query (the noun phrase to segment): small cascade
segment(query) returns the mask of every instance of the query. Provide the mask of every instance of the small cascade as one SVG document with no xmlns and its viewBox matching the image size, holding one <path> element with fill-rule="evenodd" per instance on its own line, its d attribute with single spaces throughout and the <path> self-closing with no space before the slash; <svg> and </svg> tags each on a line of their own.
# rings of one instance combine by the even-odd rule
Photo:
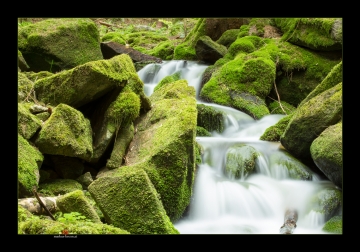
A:
<svg viewBox="0 0 360 252">
<path fill-rule="evenodd" d="M 174 224 L 181 234 L 279 234 L 279 230 L 284 222 L 284 213 L 289 208 L 295 208 L 298 212 L 298 222 L 293 234 L 327 234 L 321 230 L 325 222 L 324 216 L 320 213 L 311 210 L 311 198 L 320 190 L 329 186 L 329 182 L 320 181 L 319 176 L 307 170 L 312 179 L 306 180 L 293 179 L 291 174 L 281 162 L 297 162 L 285 155 L 284 150 L 280 147 L 280 143 L 263 141 L 259 140 L 260 136 L 264 133 L 267 128 L 277 123 L 285 115 L 268 115 L 256 121 L 250 116 L 238 110 L 217 104 L 206 103 L 199 100 L 201 77 L 208 65 L 192 61 L 178 61 L 174 60 L 156 64 L 149 64 L 138 72 L 140 78 L 144 82 L 146 95 L 150 96 L 158 83 L 165 77 L 179 72 L 182 79 L 186 79 L 189 85 L 195 87 L 198 104 L 204 104 L 224 113 L 225 117 L 225 129 L 221 133 L 214 131 L 211 137 L 196 137 L 196 141 L 203 147 L 202 162 L 198 167 L 195 180 L 192 200 L 190 204 L 188 214 Z M 226 154 L 229 148 L 241 145 L 249 146 L 257 152 L 254 171 L 245 177 L 237 178 L 226 175 L 224 168 L 226 164 Z"/>
</svg>

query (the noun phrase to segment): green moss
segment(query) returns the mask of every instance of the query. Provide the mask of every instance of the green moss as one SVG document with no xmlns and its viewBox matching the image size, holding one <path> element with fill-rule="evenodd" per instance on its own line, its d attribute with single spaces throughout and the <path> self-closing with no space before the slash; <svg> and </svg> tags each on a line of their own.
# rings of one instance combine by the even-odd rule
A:
<svg viewBox="0 0 360 252">
<path fill-rule="evenodd" d="M 174 56 L 174 51 L 175 47 L 174 42 L 170 41 L 164 41 L 162 42 L 161 42 L 153 48 L 152 49 L 148 51 L 148 55 L 151 55 L 159 58 L 165 60 L 172 60 Z"/>
<path fill-rule="evenodd" d="M 203 128 L 207 131 L 208 131 L 207 135 L 209 132 L 216 131 L 219 133 L 223 132 L 224 128 L 225 114 L 222 112 L 215 109 L 210 106 L 207 106 L 203 104 L 197 104 L 197 112 L 198 110 L 197 117 L 197 126 L 199 126 Z"/>
<path fill-rule="evenodd" d="M 19 224 L 19 229 L 18 234 L 25 234 L 40 235 L 38 234 L 62 235 L 64 230 L 67 230 L 68 235 L 87 234 L 131 234 L 127 231 L 110 225 L 104 224 L 87 222 L 79 221 L 73 224 L 67 223 L 67 224 L 56 221 L 49 220 L 43 219 L 45 220 L 39 219 L 35 219 L 26 221 Z"/>
<path fill-rule="evenodd" d="M 293 113 L 296 109 L 297 108 L 288 103 L 284 101 L 281 101 L 281 107 L 280 104 L 278 101 L 274 101 L 270 103 L 268 107 L 271 114 L 283 114 L 287 115 Z"/>
<path fill-rule="evenodd" d="M 62 155 L 72 157 L 78 157 L 85 160 L 90 159 L 93 152 L 92 145 L 92 131 L 90 121 L 83 116 L 81 112 L 65 104 L 59 104 L 53 111 L 52 115 L 50 117 L 45 123 L 38 137 L 35 141 L 36 144 L 43 153 L 55 155 Z"/>
<path fill-rule="evenodd" d="M 175 81 L 180 80 L 180 78 L 181 72 L 177 72 L 171 75 L 169 75 L 165 77 L 158 83 L 154 89 L 155 92 L 157 90 L 164 85 Z"/>
<path fill-rule="evenodd" d="M 18 203 L 18 222 L 22 222 L 25 221 L 33 216 L 29 211 L 20 205 Z"/>
<path fill-rule="evenodd" d="M 133 167 L 122 167 L 121 169 L 117 169 L 115 173 L 111 175 L 99 178 L 92 183 L 89 187 L 89 191 L 101 209 L 108 223 L 111 223 L 115 226 L 127 230 L 133 234 L 176 234 L 180 233 L 174 227 L 166 213 L 160 200 L 159 196 L 149 178 L 144 170 Z"/>
<path fill-rule="evenodd" d="M 226 46 L 227 48 L 236 40 L 238 35 L 240 31 L 240 29 L 231 29 L 226 31 L 221 35 L 221 36 L 216 42 L 219 44 Z"/>
<path fill-rule="evenodd" d="M 197 126 L 196 129 L 196 135 L 199 136 L 206 136 L 204 137 L 208 136 L 212 136 L 212 135 L 209 131 L 204 128 L 200 126 Z"/>
<path fill-rule="evenodd" d="M 90 202 L 85 196 L 83 191 L 81 190 L 76 190 L 61 196 L 56 199 L 56 203 L 59 208 L 61 212 L 66 213 L 77 212 L 84 216 L 88 219 L 95 223 L 101 223 L 100 219 L 95 210 L 92 206 Z"/>
<path fill-rule="evenodd" d="M 118 32 L 108 32 L 103 36 L 101 37 L 101 41 L 104 42 L 115 42 L 124 45 L 126 44 L 126 36 Z"/>
<path fill-rule="evenodd" d="M 37 71 L 46 71 L 55 72 L 64 69 L 69 69 L 87 62 L 99 60 L 103 58 L 100 48 L 100 42 L 99 33 L 95 24 L 92 20 L 84 18 L 51 18 L 23 27 L 19 27 L 18 32 L 18 48 L 22 51 L 23 55 L 30 67 Z"/>
<path fill-rule="evenodd" d="M 255 164 L 256 158 L 260 155 L 256 151 L 256 149 L 251 146 L 244 144 L 240 144 L 231 147 L 227 150 L 226 154 L 225 169 L 225 174 L 229 177 L 233 179 L 245 178 L 249 175 L 255 171 Z"/>
<path fill-rule="evenodd" d="M 330 219 L 330 220 L 326 222 L 322 230 L 327 232 L 337 234 L 341 234 L 343 233 L 342 220 L 342 216 L 335 216 Z"/>
<path fill-rule="evenodd" d="M 62 103 L 72 106 L 75 108 L 79 107 L 91 101 L 95 100 L 116 87 L 124 87 L 128 81 L 134 83 L 137 74 L 131 59 L 127 54 L 122 54 L 107 60 L 100 60 L 87 63 L 76 67 L 70 70 L 60 72 L 49 77 L 41 79 L 35 82 L 34 87 L 38 101 L 55 106 Z"/>
<path fill-rule="evenodd" d="M 198 40 L 201 36 L 205 35 L 205 28 L 206 18 L 200 18 L 197 23 L 186 37 L 183 43 L 180 44 L 175 47 L 174 54 L 174 60 L 197 60 L 196 52 L 195 50 L 195 46 Z"/>
<path fill-rule="evenodd" d="M 18 191 L 20 197 L 33 196 L 32 190 L 34 186 L 37 187 L 39 180 L 39 170 L 42 164 L 44 158 L 42 153 L 35 147 L 34 147 L 25 139 L 18 133 L 18 177 L 19 193 Z"/>
<path fill-rule="evenodd" d="M 290 115 L 285 116 L 278 121 L 275 125 L 271 126 L 265 130 L 265 132 L 261 135 L 260 140 L 267 141 L 279 142 L 281 136 L 285 130 L 292 116 L 292 114 L 288 114 Z"/>
<path fill-rule="evenodd" d="M 82 190 L 82 185 L 78 182 L 76 180 L 68 179 L 53 179 L 53 180 L 43 183 L 39 184 L 39 188 L 38 192 L 46 196 L 55 196 L 62 195 L 78 190 Z"/>
</svg>

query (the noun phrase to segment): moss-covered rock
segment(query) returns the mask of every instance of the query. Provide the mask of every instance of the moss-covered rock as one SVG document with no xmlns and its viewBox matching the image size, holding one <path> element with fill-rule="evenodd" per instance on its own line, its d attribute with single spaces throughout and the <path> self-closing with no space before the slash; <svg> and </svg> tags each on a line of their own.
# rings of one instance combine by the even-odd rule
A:
<svg viewBox="0 0 360 252">
<path fill-rule="evenodd" d="M 204 104 L 197 104 L 197 126 L 204 128 L 205 130 L 209 132 L 216 131 L 219 133 L 223 132 L 224 128 L 225 118 L 225 114 L 222 112 Z"/>
<path fill-rule="evenodd" d="M 31 81 L 35 82 L 40 79 L 52 76 L 55 73 L 52 73 L 48 71 L 44 71 L 36 72 L 31 71 L 29 72 L 24 72 L 24 73 Z"/>
<path fill-rule="evenodd" d="M 197 126 L 196 131 L 196 135 L 199 136 L 212 136 L 212 134 L 204 128 L 200 126 Z"/>
<path fill-rule="evenodd" d="M 37 187 L 39 182 L 40 177 L 39 174 L 39 170 L 42 164 L 44 157 L 40 151 L 35 147 L 33 146 L 25 139 L 18 133 L 18 196 L 21 198 L 26 197 L 33 196 L 33 187 Z"/>
<path fill-rule="evenodd" d="M 314 162 L 319 169 L 324 173 L 326 177 L 336 185 L 342 188 L 343 172 L 343 160 L 342 125 L 342 120 L 340 122 L 325 129 L 312 143 L 310 147 L 311 156 Z"/>
<path fill-rule="evenodd" d="M 179 233 L 172 224 L 164 209 L 159 196 L 148 176 L 144 170 L 131 167 L 123 167 L 110 175 L 101 177 L 94 181 L 89 187 L 89 192 L 96 202 L 102 211 L 107 222 L 115 226 L 128 231 L 133 234 L 177 234 Z"/>
<path fill-rule="evenodd" d="M 342 220 L 342 215 L 338 216 L 335 216 L 331 218 L 331 219 L 327 221 L 322 229 L 324 231 L 335 234 L 341 234 L 343 233 Z"/>
<path fill-rule="evenodd" d="M 42 124 L 40 120 L 28 110 L 28 108 L 22 103 L 18 103 L 18 133 L 28 140 L 41 128 Z"/>
<path fill-rule="evenodd" d="M 95 223 L 101 223 L 101 221 L 95 210 L 87 198 L 82 190 L 76 190 L 61 196 L 57 198 L 56 203 L 61 212 L 66 213 L 77 212 L 81 214 L 83 216 Z"/>
<path fill-rule="evenodd" d="M 281 136 L 284 132 L 292 116 L 292 114 L 288 114 L 290 115 L 285 116 L 279 120 L 276 124 L 271 126 L 265 130 L 265 132 L 261 135 L 260 140 L 266 141 L 279 142 Z"/>
<path fill-rule="evenodd" d="M 93 180 L 92 176 L 90 172 L 87 172 L 83 174 L 76 178 L 76 182 L 77 181 L 82 185 L 83 189 L 83 190 L 87 190 L 89 185 L 93 182 Z"/>
<path fill-rule="evenodd" d="M 283 34 L 281 41 L 288 41 L 294 44 L 316 50 L 342 50 L 342 18 L 274 18 L 274 24 L 282 30 Z"/>
<path fill-rule="evenodd" d="M 311 199 L 310 206 L 312 211 L 314 211 L 323 214 L 325 221 L 327 221 L 334 216 L 339 215 L 337 214 L 342 214 L 342 191 L 337 188 L 334 186 L 329 186 L 325 188 L 316 193 Z"/>
<path fill-rule="evenodd" d="M 159 58 L 165 60 L 172 60 L 174 56 L 175 45 L 174 42 L 170 41 L 165 41 L 161 42 L 153 48 L 146 53 L 149 55 L 151 55 Z"/>
<path fill-rule="evenodd" d="M 71 106 L 77 108 L 89 102 L 99 98 L 114 88 L 132 84 L 132 88 L 139 90 L 138 95 L 144 84 L 137 78 L 137 74 L 131 59 L 128 55 L 123 54 L 114 57 L 108 60 L 101 60 L 89 62 L 78 66 L 72 69 L 55 74 L 47 78 L 40 79 L 34 83 L 34 88 L 38 100 L 44 103 L 48 103 L 54 106 L 63 103 Z M 134 81 L 136 78 L 138 81 Z"/>
<path fill-rule="evenodd" d="M 78 190 L 82 190 L 82 185 L 78 182 L 76 180 L 68 179 L 54 179 L 47 181 L 44 183 L 39 184 L 39 188 L 38 192 L 46 196 L 55 196 L 62 195 Z"/>
<path fill-rule="evenodd" d="M 177 72 L 171 75 L 169 75 L 160 80 L 160 81 L 155 87 L 153 91 L 155 91 L 159 89 L 161 87 L 166 84 L 171 83 L 175 81 L 180 80 L 181 74 L 181 72 Z"/>
<path fill-rule="evenodd" d="M 254 147 L 244 144 L 240 144 L 232 146 L 228 149 L 226 153 L 225 170 L 225 174 L 229 177 L 235 179 L 244 179 L 255 171 L 255 164 L 256 159 L 259 155 Z"/>
<path fill-rule="evenodd" d="M 38 137 L 35 141 L 36 145 L 43 154 L 60 155 L 71 157 L 77 157 L 84 160 L 90 160 L 93 152 L 92 143 L 92 129 L 89 120 L 85 118 L 81 112 L 65 104 L 59 104 L 53 111 L 52 115 L 50 117 L 44 124 L 39 133 Z"/>
<path fill-rule="evenodd" d="M 104 42 L 115 42 L 124 45 L 126 45 L 126 35 L 123 34 L 119 32 L 108 32 L 103 36 L 101 37 L 101 41 Z"/>
<path fill-rule="evenodd" d="M 19 204 L 18 205 L 18 223 L 24 221 L 25 221 L 33 216 L 28 210 Z"/>
<path fill-rule="evenodd" d="M 19 27 L 18 32 L 18 46 L 31 70 L 36 72 L 45 71 L 55 72 L 66 69 L 70 69 L 79 65 L 89 62 L 103 59 L 100 47 L 100 41 L 98 29 L 95 24 L 91 19 L 83 18 L 55 18 L 53 19 L 47 19 L 30 25 Z"/>
<path fill-rule="evenodd" d="M 225 31 L 218 40 L 216 40 L 217 43 L 221 45 L 223 45 L 227 48 L 236 40 L 238 35 L 240 31 L 240 29 L 232 29 Z"/>
<path fill-rule="evenodd" d="M 308 95 L 300 104 L 299 106 L 300 106 L 305 103 L 312 98 L 328 89 L 333 87 L 339 83 L 342 82 L 343 76 L 343 71 L 342 60 L 341 62 L 334 66 L 327 76 L 326 76 L 320 84 L 316 86 L 316 88 L 310 93 Z"/>
<path fill-rule="evenodd" d="M 304 164 L 302 162 L 286 151 L 281 151 L 271 155 L 270 160 L 270 164 L 271 174 L 275 177 L 282 179 L 286 178 L 290 178 L 298 180 L 312 180 L 314 175 L 312 171 Z"/>
<path fill-rule="evenodd" d="M 28 234 L 37 235 L 41 234 L 62 235 L 67 233 L 67 235 L 88 234 L 131 234 L 127 231 L 110 225 L 105 224 L 88 222 L 78 221 L 71 223 L 64 223 L 56 221 L 44 219 L 36 218 L 34 219 L 19 223 L 19 227 L 18 234 Z"/>
<path fill-rule="evenodd" d="M 134 136 L 134 130 L 135 130 L 132 122 L 124 125 L 120 128 L 115 139 L 115 141 L 114 146 L 109 159 L 107 160 L 106 167 L 110 169 L 114 169 L 121 166 L 125 160 L 126 163 L 125 156 L 126 152 L 129 145 Z"/>
<path fill-rule="evenodd" d="M 224 46 L 217 43 L 212 40 L 209 36 L 203 35 L 198 40 L 195 46 L 196 55 L 198 59 L 199 60 L 213 64 L 219 59 L 223 57 L 227 52 L 227 48 Z"/>
<path fill-rule="evenodd" d="M 271 114 L 283 114 L 287 115 L 293 113 L 296 109 L 297 108 L 288 103 L 284 101 L 280 101 L 280 103 L 277 101 L 272 101 L 268 106 L 269 110 Z"/>
<path fill-rule="evenodd" d="M 195 95 L 195 91 L 193 87 L 188 85 L 186 80 L 179 80 L 163 86 L 152 94 L 150 98 L 153 105 L 152 109 L 145 115 L 139 118 L 136 125 L 137 132 L 129 146 L 129 151 L 127 154 L 128 165 L 136 165 L 144 169 L 158 192 L 161 196 L 161 200 L 168 215 L 172 221 L 178 220 L 182 215 L 189 204 L 194 180 L 195 160 L 195 152 L 196 122 L 197 115 Z"/>
<path fill-rule="evenodd" d="M 307 160 L 311 159 L 310 148 L 312 142 L 329 126 L 336 124 L 341 119 L 342 113 L 342 83 L 340 83 L 332 88 L 325 91 L 317 96 L 314 97 L 297 109 L 280 139 L 281 144 L 291 153 L 296 157 L 302 159 Z"/>
</svg>

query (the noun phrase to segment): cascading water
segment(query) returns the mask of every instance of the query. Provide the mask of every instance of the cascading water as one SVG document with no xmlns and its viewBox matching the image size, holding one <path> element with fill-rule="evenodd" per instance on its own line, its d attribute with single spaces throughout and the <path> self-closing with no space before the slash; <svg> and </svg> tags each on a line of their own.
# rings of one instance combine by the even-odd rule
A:
<svg viewBox="0 0 360 252">
<path fill-rule="evenodd" d="M 187 215 L 174 224 L 181 234 L 279 234 L 279 230 L 284 222 L 284 214 L 287 208 L 293 208 L 297 210 L 298 216 L 297 226 L 292 234 L 328 234 L 321 230 L 325 222 L 324 214 L 311 210 L 311 197 L 323 189 L 335 186 L 329 181 L 323 181 L 314 173 L 309 170 L 312 176 L 312 180 L 299 180 L 291 179 L 288 170 L 276 161 L 288 158 L 279 143 L 258 140 L 266 129 L 279 121 L 285 115 L 268 115 L 259 120 L 255 120 L 248 115 L 235 109 L 215 104 L 205 103 L 199 100 L 200 85 L 202 74 L 208 66 L 194 61 L 179 61 L 174 60 L 156 64 L 149 64 L 138 72 L 140 79 L 144 82 L 146 95 L 150 96 L 158 83 L 165 77 L 179 72 L 181 79 L 186 79 L 189 85 L 195 87 L 198 102 L 226 113 L 225 128 L 222 133 L 212 132 L 212 137 L 197 137 L 196 140 L 203 148 L 202 162 L 197 169 L 194 186 L 193 196 Z M 254 148 L 259 154 L 255 163 L 256 172 L 247 176 L 243 175 L 239 179 L 226 175 L 224 168 L 226 161 L 226 155 L 230 148 L 239 144 L 245 144 Z"/>
</svg>

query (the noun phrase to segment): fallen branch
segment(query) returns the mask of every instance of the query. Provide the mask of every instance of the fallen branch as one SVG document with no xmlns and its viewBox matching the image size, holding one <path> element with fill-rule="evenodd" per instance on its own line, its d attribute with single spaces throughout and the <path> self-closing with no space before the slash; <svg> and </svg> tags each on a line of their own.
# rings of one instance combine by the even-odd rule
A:
<svg viewBox="0 0 360 252">
<path fill-rule="evenodd" d="M 283 112 L 287 115 L 287 114 L 283 107 L 282 106 L 281 102 L 280 101 L 280 96 L 278 92 L 275 79 L 277 78 L 275 76 L 274 81 L 274 85 L 275 89 L 278 99 L 279 104 Z M 276 68 L 277 66 L 279 61 L 279 57 L 277 57 L 276 64 Z"/>
<path fill-rule="evenodd" d="M 42 201 L 37 193 L 35 188 L 33 188 L 33 192 L 35 196 L 39 203 L 40 203 L 41 207 L 43 207 L 47 214 L 54 220 L 57 220 L 54 217 L 43 202 Z"/>
<path fill-rule="evenodd" d="M 109 27 L 113 27 L 122 28 L 121 26 L 111 24 L 100 21 L 99 22 L 98 20 L 99 24 Z"/>
</svg>

